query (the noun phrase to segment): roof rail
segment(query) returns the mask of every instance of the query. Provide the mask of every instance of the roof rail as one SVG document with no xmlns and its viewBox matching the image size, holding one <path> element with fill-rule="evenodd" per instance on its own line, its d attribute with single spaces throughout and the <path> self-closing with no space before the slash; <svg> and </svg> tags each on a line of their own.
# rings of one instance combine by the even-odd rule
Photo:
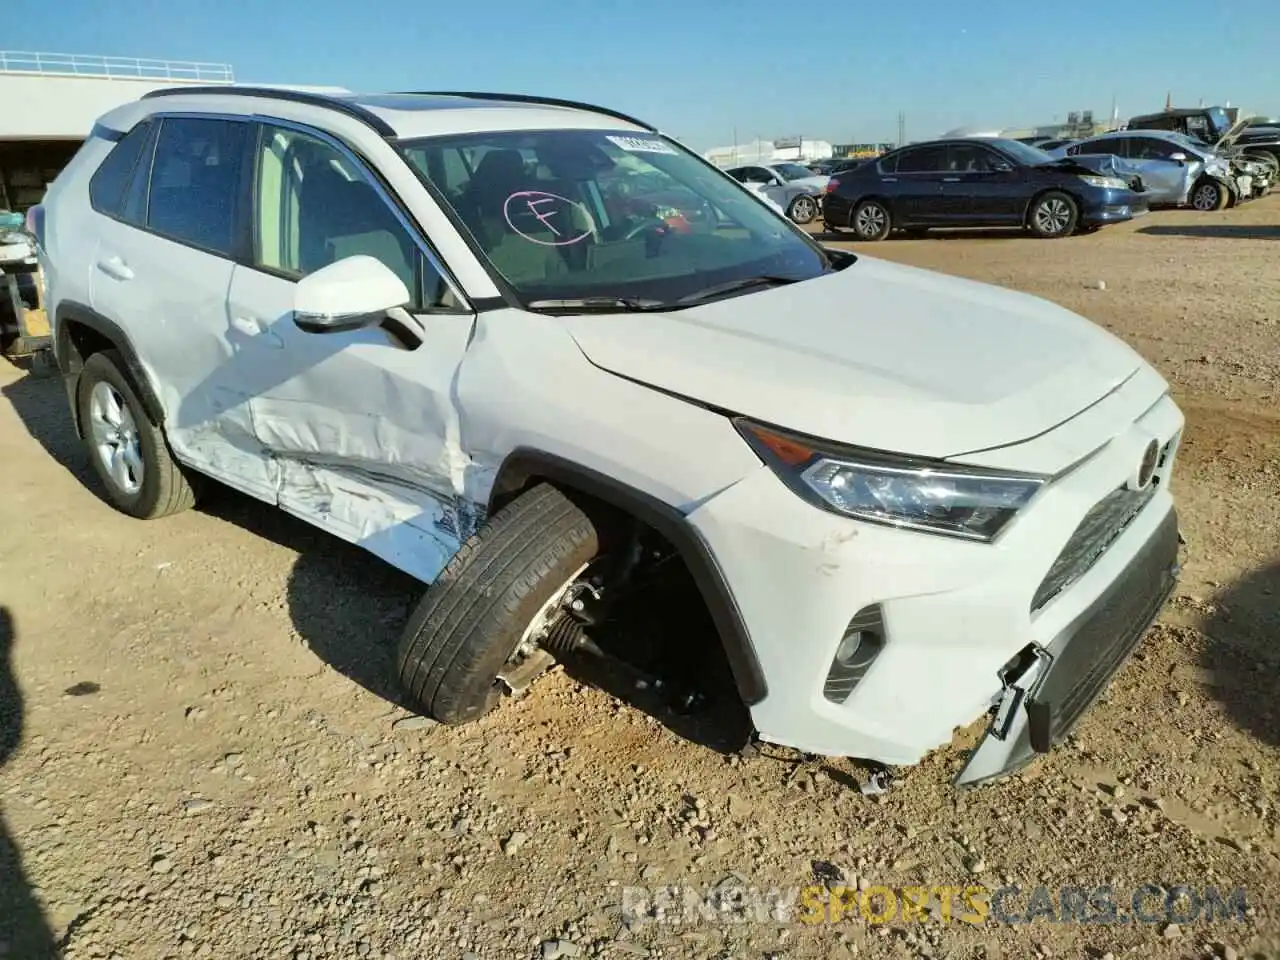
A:
<svg viewBox="0 0 1280 960">
<path fill-rule="evenodd" d="M 395 135 L 394 129 L 375 114 L 351 100 L 336 96 L 294 89 L 227 85 L 166 88 L 145 93 L 141 99 L 150 99 L 168 96 L 200 95 L 241 96 L 297 102 L 333 110 L 358 120 L 371 128 L 381 136 L 389 138 Z"/>
<path fill-rule="evenodd" d="M 439 97 L 452 97 L 491 101 L 536 104 L 584 110 L 612 117 L 635 125 L 652 132 L 658 132 L 656 127 L 624 113 L 590 104 L 571 100 L 520 94 L 510 94 L 486 92 L 428 91 L 403 91 L 411 95 Z"/>
</svg>

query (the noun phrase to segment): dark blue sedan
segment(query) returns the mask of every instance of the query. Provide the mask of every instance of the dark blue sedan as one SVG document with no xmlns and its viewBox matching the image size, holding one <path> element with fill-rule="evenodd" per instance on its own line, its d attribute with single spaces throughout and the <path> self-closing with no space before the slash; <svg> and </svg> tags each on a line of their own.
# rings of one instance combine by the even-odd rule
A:
<svg viewBox="0 0 1280 960">
<path fill-rule="evenodd" d="M 852 230 L 859 240 L 881 240 L 897 229 L 918 233 L 932 227 L 977 227 L 1022 226 L 1038 237 L 1057 238 L 1127 220 L 1148 212 L 1139 181 L 1102 175 L 1068 159 L 1060 161 L 1037 149 L 1013 140 L 992 138 L 931 141 L 901 148 L 831 179 L 823 200 L 823 216 L 828 232 Z"/>
</svg>

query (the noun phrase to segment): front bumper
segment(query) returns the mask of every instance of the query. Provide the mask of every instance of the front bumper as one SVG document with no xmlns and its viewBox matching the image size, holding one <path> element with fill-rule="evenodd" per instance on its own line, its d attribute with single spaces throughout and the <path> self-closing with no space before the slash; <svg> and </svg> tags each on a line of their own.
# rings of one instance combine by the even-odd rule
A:
<svg viewBox="0 0 1280 960">
<path fill-rule="evenodd" d="M 1125 190 L 1098 190 L 1082 205 L 1081 220 L 1086 225 L 1099 225 L 1126 221 L 1148 213 L 1148 203 L 1144 195 Z"/>
<path fill-rule="evenodd" d="M 768 692 L 750 711 L 760 738 L 818 754 L 861 757 L 895 765 L 914 764 L 989 709 L 1001 693 L 1000 670 L 1029 643 L 1050 651 L 1061 649 L 1115 584 L 1123 582 L 1174 514 L 1167 485 L 1184 418 L 1168 395 L 1128 394 L 1122 389 L 1076 420 L 1129 424 L 1085 461 L 1050 484 L 994 544 L 979 544 L 856 521 L 815 509 L 796 496 L 765 466 L 693 510 L 688 517 L 717 559 L 745 623 Z M 1153 492 L 1082 571 L 1054 594 L 1044 597 L 1045 578 L 1099 504 L 1125 485 L 1153 438 L 1163 453 Z M 885 641 L 877 657 L 843 703 L 826 698 L 824 687 L 836 648 L 851 620 L 871 606 L 882 611 Z M 1070 424 L 1026 443 L 984 456 L 1018 469 L 1032 468 L 1038 457 L 1061 457 Z M 1062 662 L 1059 677 L 1075 672 L 1073 664 L 1089 647 L 1081 646 Z M 1108 678 L 1119 661 L 1101 671 Z"/>
</svg>

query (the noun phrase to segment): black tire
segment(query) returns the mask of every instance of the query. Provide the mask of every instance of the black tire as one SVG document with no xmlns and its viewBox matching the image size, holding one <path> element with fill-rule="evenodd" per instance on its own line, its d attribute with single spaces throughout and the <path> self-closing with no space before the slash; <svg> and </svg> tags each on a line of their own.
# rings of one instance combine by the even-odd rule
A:
<svg viewBox="0 0 1280 960">
<path fill-rule="evenodd" d="M 787 216 L 794 222 L 801 225 L 810 223 L 817 217 L 819 210 L 819 203 L 814 197 L 802 194 L 793 198 L 787 209 Z"/>
<path fill-rule="evenodd" d="M 1230 195 L 1227 189 L 1219 182 L 1210 178 L 1203 178 L 1193 186 L 1188 202 L 1190 206 L 1197 211 L 1206 212 L 1222 210 L 1227 206 L 1230 199 Z"/>
<path fill-rule="evenodd" d="M 888 237 L 893 228 L 891 213 L 885 204 L 878 200 L 870 199 L 861 202 L 855 207 L 850 219 L 855 234 L 859 240 L 870 241 L 881 241 Z"/>
<path fill-rule="evenodd" d="M 125 369 L 124 361 L 114 349 L 93 354 L 86 360 L 78 379 L 76 393 L 77 413 L 93 469 L 106 489 L 109 501 L 122 512 L 140 519 L 154 519 L 186 511 L 195 504 L 195 493 L 185 471 L 172 455 L 162 430 L 148 415 Z M 136 489 L 127 489 L 112 475 L 94 441 L 92 398 L 98 384 L 105 384 L 132 420 L 137 440 L 137 458 L 141 466 L 141 478 Z M 136 480 L 136 475 L 131 469 L 130 477 Z"/>
<path fill-rule="evenodd" d="M 599 552 L 599 539 L 593 522 L 575 503 L 553 486 L 540 483 L 505 506 L 466 542 L 427 591 L 406 626 L 398 652 L 398 673 L 402 687 L 427 714 L 446 725 L 474 721 L 490 711 L 499 700 L 497 674 L 516 649 L 528 625 L 564 584 Z"/>
<path fill-rule="evenodd" d="M 1027 227 L 1035 235 L 1043 239 L 1057 239 L 1073 235 L 1079 223 L 1079 208 L 1075 199 L 1065 192 L 1057 191 L 1049 191 L 1034 200 L 1027 214 Z"/>
</svg>

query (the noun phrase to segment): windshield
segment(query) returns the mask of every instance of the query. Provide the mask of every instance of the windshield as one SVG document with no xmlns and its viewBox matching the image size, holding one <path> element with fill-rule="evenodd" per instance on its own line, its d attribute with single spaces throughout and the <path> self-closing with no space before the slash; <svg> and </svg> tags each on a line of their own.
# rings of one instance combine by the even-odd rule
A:
<svg viewBox="0 0 1280 960">
<path fill-rule="evenodd" d="M 522 132 L 486 132 L 408 141 L 400 145 L 411 163 L 451 209 L 455 222 L 474 239 L 474 246 L 521 302 L 602 297 L 636 299 L 667 305 L 716 285 L 765 276 L 801 281 L 829 270 L 826 254 L 800 230 L 740 186 L 675 143 L 656 134 L 594 130 L 541 130 Z"/>
<path fill-rule="evenodd" d="M 1025 165 L 1036 165 L 1053 162 L 1055 159 L 1041 149 L 1013 140 L 1000 140 L 997 145 L 1007 155 Z"/>
<path fill-rule="evenodd" d="M 813 177 L 815 175 L 812 170 L 802 165 L 794 163 L 782 163 L 773 165 L 773 169 L 777 172 L 785 179 L 789 181 Z"/>
</svg>

